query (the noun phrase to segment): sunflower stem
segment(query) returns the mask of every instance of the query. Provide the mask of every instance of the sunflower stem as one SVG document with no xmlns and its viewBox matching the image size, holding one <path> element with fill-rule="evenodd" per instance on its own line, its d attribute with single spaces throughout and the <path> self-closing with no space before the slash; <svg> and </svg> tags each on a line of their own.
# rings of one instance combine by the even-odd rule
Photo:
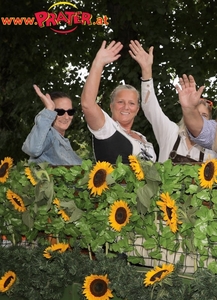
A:
<svg viewBox="0 0 217 300">
<path fill-rule="evenodd" d="M 90 245 L 88 245 L 88 251 L 90 260 L 93 260 L 91 250 Z"/>
<path fill-rule="evenodd" d="M 15 240 L 15 236 L 16 235 L 12 234 L 12 242 L 14 246 L 16 244 Z"/>
<path fill-rule="evenodd" d="M 109 247 L 109 245 L 107 241 L 105 244 L 105 251 L 106 257 L 108 255 Z"/>
</svg>

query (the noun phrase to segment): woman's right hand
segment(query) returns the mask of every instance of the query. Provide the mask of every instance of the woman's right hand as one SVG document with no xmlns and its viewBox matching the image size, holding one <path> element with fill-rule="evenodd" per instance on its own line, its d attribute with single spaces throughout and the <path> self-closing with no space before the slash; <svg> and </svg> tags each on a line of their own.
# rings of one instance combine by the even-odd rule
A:
<svg viewBox="0 0 217 300">
<path fill-rule="evenodd" d="M 122 42 L 118 42 L 112 41 L 106 48 L 106 41 L 103 41 L 103 42 L 99 50 L 96 55 L 95 60 L 95 62 L 97 62 L 101 64 L 104 68 L 105 65 L 115 61 L 121 56 L 119 53 L 123 47 L 124 46 L 120 43 Z"/>
<path fill-rule="evenodd" d="M 38 86 L 34 84 L 33 86 L 37 94 L 40 98 L 42 102 L 43 102 L 45 106 L 48 110 L 53 110 L 53 112 L 55 108 L 55 104 L 54 102 L 51 98 L 49 94 L 47 92 L 45 95 L 43 94 Z"/>
<path fill-rule="evenodd" d="M 178 93 L 179 99 L 180 105 L 181 103 L 182 108 L 192 108 L 196 109 L 197 106 L 200 100 L 201 95 L 204 89 L 204 86 L 201 86 L 197 91 L 196 87 L 196 83 L 193 76 L 191 75 L 187 76 L 186 74 L 183 74 L 183 76 L 179 78 L 179 84 L 178 84 L 175 86 Z"/>
</svg>

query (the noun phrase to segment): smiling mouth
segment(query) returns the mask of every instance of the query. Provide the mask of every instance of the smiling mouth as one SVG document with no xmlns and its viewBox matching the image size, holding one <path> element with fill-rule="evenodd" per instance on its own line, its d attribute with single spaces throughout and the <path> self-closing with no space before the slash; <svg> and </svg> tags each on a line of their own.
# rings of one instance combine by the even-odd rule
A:
<svg viewBox="0 0 217 300">
<path fill-rule="evenodd" d="M 67 122 L 59 122 L 62 124 L 66 125 L 70 123 L 71 122 L 65 121 Z"/>
</svg>

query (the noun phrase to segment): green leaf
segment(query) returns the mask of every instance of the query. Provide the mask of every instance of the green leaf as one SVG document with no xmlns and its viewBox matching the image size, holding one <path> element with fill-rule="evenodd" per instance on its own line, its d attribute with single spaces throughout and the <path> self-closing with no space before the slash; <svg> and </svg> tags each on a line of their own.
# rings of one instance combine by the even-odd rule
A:
<svg viewBox="0 0 217 300">
<path fill-rule="evenodd" d="M 150 238 L 146 240 L 143 244 L 143 245 L 147 250 L 155 248 L 157 245 L 156 240 L 152 238 Z"/>
<path fill-rule="evenodd" d="M 34 224 L 34 219 L 33 219 L 28 211 L 26 211 L 22 213 L 22 220 L 25 225 L 29 227 L 27 228 L 32 228 Z"/>
</svg>

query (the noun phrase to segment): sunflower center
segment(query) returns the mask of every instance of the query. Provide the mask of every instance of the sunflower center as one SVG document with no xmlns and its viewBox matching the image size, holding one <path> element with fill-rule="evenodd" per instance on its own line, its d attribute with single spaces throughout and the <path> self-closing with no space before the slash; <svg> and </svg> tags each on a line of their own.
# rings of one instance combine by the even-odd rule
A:
<svg viewBox="0 0 217 300">
<path fill-rule="evenodd" d="M 99 187 L 105 182 L 106 178 L 106 174 L 107 174 L 105 170 L 103 169 L 99 169 L 95 174 L 93 180 L 93 182 L 95 187 Z"/>
<path fill-rule="evenodd" d="M 0 177 L 4 177 L 9 166 L 10 165 L 6 162 L 1 166 L 0 171 Z"/>
<path fill-rule="evenodd" d="M 166 212 L 169 220 L 173 219 L 172 218 L 172 208 L 171 208 L 167 206 L 166 207 Z"/>
<path fill-rule="evenodd" d="M 13 276 L 9 276 L 5 281 L 4 284 L 4 288 L 6 288 L 10 283 L 13 278 Z"/>
<path fill-rule="evenodd" d="M 18 206 L 22 206 L 20 200 L 15 197 L 12 197 L 14 201 Z"/>
<path fill-rule="evenodd" d="M 164 272 L 169 272 L 166 270 L 162 270 L 153 275 L 150 279 L 150 281 L 154 281 L 161 278 L 161 277 Z"/>
<path fill-rule="evenodd" d="M 126 209 L 122 207 L 119 207 L 116 211 L 115 215 L 115 219 L 118 224 L 122 224 L 126 221 L 127 215 Z"/>
<path fill-rule="evenodd" d="M 90 290 L 93 296 L 94 295 L 96 297 L 101 297 L 106 294 L 107 290 L 107 284 L 104 280 L 100 279 L 96 279 L 92 281 L 90 285 Z"/>
<path fill-rule="evenodd" d="M 209 162 L 209 164 L 208 162 L 204 169 L 204 176 L 205 180 L 209 181 L 213 178 L 214 172 L 214 166 L 213 162 Z"/>
<path fill-rule="evenodd" d="M 53 251 L 61 251 L 62 249 L 63 248 L 58 248 Z"/>
</svg>

